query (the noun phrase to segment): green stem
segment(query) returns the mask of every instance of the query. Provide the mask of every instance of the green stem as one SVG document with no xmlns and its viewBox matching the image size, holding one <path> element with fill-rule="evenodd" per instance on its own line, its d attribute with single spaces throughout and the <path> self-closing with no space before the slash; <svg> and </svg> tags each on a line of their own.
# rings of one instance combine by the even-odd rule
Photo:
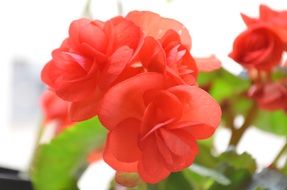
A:
<svg viewBox="0 0 287 190">
<path fill-rule="evenodd" d="M 92 0 L 87 0 L 83 11 L 82 16 L 86 17 L 87 18 L 92 18 L 92 15 L 90 9 L 91 4 Z"/>
<path fill-rule="evenodd" d="M 123 5 L 121 1 L 122 0 L 117 0 L 117 5 L 118 15 L 122 16 L 123 14 Z"/>
<path fill-rule="evenodd" d="M 37 155 L 37 151 L 40 144 L 41 139 L 44 132 L 45 127 L 43 122 L 41 122 L 38 128 L 35 141 L 33 150 L 32 151 L 32 155 L 31 162 L 30 162 L 28 170 L 29 170 L 29 172 L 30 174 L 33 168 L 33 164 L 35 160 Z"/>
<path fill-rule="evenodd" d="M 257 105 L 254 103 L 253 103 L 248 112 L 245 118 L 245 120 L 243 124 L 239 129 L 235 129 L 231 130 L 232 133 L 231 138 L 229 144 L 229 146 L 234 146 L 236 147 L 241 139 L 245 131 L 249 128 L 256 117 L 257 113 Z"/>
<path fill-rule="evenodd" d="M 271 164 L 271 166 L 276 168 L 276 166 L 279 160 L 287 151 L 287 141 L 285 144 L 281 149 Z"/>
</svg>

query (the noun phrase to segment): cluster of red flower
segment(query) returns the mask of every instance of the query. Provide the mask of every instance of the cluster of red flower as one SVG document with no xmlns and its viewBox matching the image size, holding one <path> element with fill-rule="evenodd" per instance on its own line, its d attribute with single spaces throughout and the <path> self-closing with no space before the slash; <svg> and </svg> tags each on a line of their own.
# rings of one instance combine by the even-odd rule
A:
<svg viewBox="0 0 287 190">
<path fill-rule="evenodd" d="M 172 172 L 179 171 L 191 165 L 198 151 L 196 140 L 208 138 L 212 135 L 219 124 L 221 115 L 220 107 L 211 96 L 196 85 L 196 81 L 199 68 L 210 70 L 215 66 L 201 65 L 208 63 L 208 60 L 200 60 L 198 66 L 190 53 L 191 39 L 187 30 L 182 24 L 172 19 L 163 18 L 153 12 L 141 12 L 135 11 L 130 13 L 125 17 L 116 17 L 104 22 L 96 20 L 81 19 L 72 22 L 69 31 L 69 36 L 58 49 L 54 50 L 52 54 L 52 60 L 46 64 L 42 72 L 42 80 L 61 98 L 70 103 L 69 112 L 72 121 L 82 121 L 98 115 L 101 122 L 109 131 L 103 157 L 105 161 L 117 171 L 128 172 L 138 172 L 144 181 L 151 183 L 155 183 L 165 178 Z M 214 64 L 214 60 L 209 63 Z"/>
<path fill-rule="evenodd" d="M 257 102 L 262 109 L 272 110 L 287 109 L 287 92 L 286 79 L 274 81 L 271 76 L 272 73 L 277 66 L 287 67 L 282 64 L 282 55 L 287 49 L 287 11 L 275 11 L 264 5 L 260 5 L 260 14 L 259 18 L 251 18 L 243 14 L 241 15 L 248 29 L 239 35 L 234 42 L 233 49 L 230 57 L 248 69 L 250 76 L 254 83 L 249 92 L 250 97 L 257 101 Z"/>
</svg>

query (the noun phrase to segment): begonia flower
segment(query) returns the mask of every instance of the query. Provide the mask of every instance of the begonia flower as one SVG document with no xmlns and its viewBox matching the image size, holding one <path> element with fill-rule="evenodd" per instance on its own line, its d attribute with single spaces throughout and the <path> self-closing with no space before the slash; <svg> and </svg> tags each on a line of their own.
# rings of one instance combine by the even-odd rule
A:
<svg viewBox="0 0 287 190">
<path fill-rule="evenodd" d="M 212 135 L 220 122 L 221 112 L 219 105 L 208 93 L 196 86 L 184 85 L 170 86 L 165 79 L 164 75 L 153 72 L 146 72 L 133 77 L 114 86 L 108 91 L 104 97 L 99 114 L 100 121 L 109 131 L 103 157 L 105 161 L 117 171 L 128 172 L 138 172 L 142 179 L 149 183 L 156 183 L 168 176 L 172 172 L 177 172 L 191 165 L 198 151 L 196 140 L 201 139 L 206 139 Z"/>
<path fill-rule="evenodd" d="M 260 108 L 271 111 L 278 110 L 287 110 L 287 80 L 282 80 L 284 81 L 271 82 L 259 84 L 255 84 L 249 89 L 248 94 L 249 96 L 257 102 Z"/>
<path fill-rule="evenodd" d="M 47 124 L 51 122 L 55 122 L 56 124 L 56 133 L 59 133 L 66 128 L 72 125 L 72 123 L 68 115 L 68 102 L 65 101 L 60 98 L 53 92 L 49 90 L 47 90 L 42 94 L 41 98 L 41 102 L 40 100 L 42 110 L 44 117 L 44 124 Z"/>
<path fill-rule="evenodd" d="M 141 42 L 142 37 L 142 33 L 138 27 L 130 21 L 121 17 L 116 17 L 106 22 L 101 22 L 96 20 L 80 19 L 72 22 L 69 31 L 69 37 L 63 43 L 60 48 L 56 49 L 52 54 L 52 59 L 44 68 L 41 75 L 42 79 L 58 96 L 67 101 L 71 102 L 71 111 L 70 109 L 71 118 L 75 121 L 79 121 L 87 119 L 97 114 L 100 100 L 105 92 L 119 76 L 126 67 L 132 60 L 135 53 Z"/>
<path fill-rule="evenodd" d="M 233 44 L 233 50 L 229 55 L 232 59 L 248 69 L 254 68 L 260 70 L 264 70 L 269 71 L 275 66 L 281 63 L 282 54 L 284 49 L 284 45 L 279 36 L 274 32 L 270 26 L 263 24 L 256 24 L 258 25 L 253 25 L 249 27 L 246 31 L 242 32 L 235 40 Z"/>
</svg>

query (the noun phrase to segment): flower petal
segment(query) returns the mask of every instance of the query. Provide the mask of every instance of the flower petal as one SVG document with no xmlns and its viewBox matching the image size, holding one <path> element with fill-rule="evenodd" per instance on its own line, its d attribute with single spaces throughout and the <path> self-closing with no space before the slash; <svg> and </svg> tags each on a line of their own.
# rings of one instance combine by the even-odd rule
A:
<svg viewBox="0 0 287 190">
<path fill-rule="evenodd" d="M 153 38 L 159 39 L 169 30 L 173 30 L 177 32 L 180 36 L 182 42 L 189 50 L 191 47 L 191 38 L 187 29 L 186 29 L 184 25 L 177 21 L 169 18 L 164 18 L 157 14 L 152 12 L 146 11 L 134 11 L 129 13 L 126 17 L 128 19 L 135 23 L 135 24 L 141 28 L 145 35 L 155 37 Z"/>
<path fill-rule="evenodd" d="M 143 97 L 143 95 L 146 91 L 155 89 L 162 88 L 163 84 L 163 76 L 158 73 L 146 72 L 148 73 L 143 73 L 135 76 L 124 81 L 112 87 L 105 95 L 102 101 L 101 108 L 100 107 L 99 117 L 103 125 L 109 129 L 113 129 L 116 126 L 123 120 L 130 118 L 134 118 L 141 119 L 145 108 Z"/>
<path fill-rule="evenodd" d="M 219 59 L 216 56 L 212 55 L 211 56 L 204 58 L 195 58 L 196 63 L 199 70 L 200 71 L 205 72 L 209 72 L 219 69 L 221 67 L 221 63 Z"/>
<path fill-rule="evenodd" d="M 137 171 L 137 163 L 141 156 L 141 152 L 137 145 L 138 145 L 138 138 L 140 126 L 140 121 L 135 119 L 126 119 L 118 125 L 115 129 L 110 131 L 107 138 L 105 149 L 103 157 L 106 162 L 116 170 L 121 171 L 128 172 L 132 172 Z"/>
<path fill-rule="evenodd" d="M 249 26 L 258 22 L 260 20 L 253 18 L 252 18 L 242 13 L 241 12 L 241 16 L 244 22 L 247 26 Z"/>
<path fill-rule="evenodd" d="M 191 165 L 195 157 L 198 152 L 198 148 L 194 138 L 183 130 L 172 130 L 160 129 L 161 134 L 161 138 L 164 145 L 160 147 L 166 146 L 167 147 L 163 149 L 168 149 L 170 153 L 172 159 L 172 163 L 167 159 L 166 158 L 166 154 L 162 154 L 163 158 L 165 158 L 166 163 L 165 161 L 166 166 L 170 171 L 175 172 L 179 171 Z M 163 153 L 165 152 L 161 151 L 159 152 Z"/>
<path fill-rule="evenodd" d="M 221 116 L 221 110 L 219 105 L 208 93 L 196 86 L 180 85 L 181 86 L 176 86 L 169 89 L 169 91 L 177 96 L 179 100 L 181 100 L 184 106 L 181 119 L 180 118 L 181 122 L 186 122 L 199 123 L 199 125 L 193 125 L 189 131 L 195 138 L 200 139 L 209 137 L 213 131 L 217 128 L 220 122 Z"/>
<path fill-rule="evenodd" d="M 111 83 L 115 81 L 123 71 L 131 59 L 133 55 L 133 50 L 127 46 L 122 46 L 114 52 L 107 63 L 105 68 L 102 72 L 101 74 L 101 78 L 99 79 L 100 87 L 103 89 L 107 89 L 111 84 Z"/>
<path fill-rule="evenodd" d="M 141 177 L 145 182 L 152 183 L 156 183 L 162 180 L 167 177 L 170 173 L 170 171 L 165 168 L 165 164 L 164 164 L 162 156 L 159 151 L 156 145 L 156 143 L 155 136 L 149 136 L 145 141 L 142 151 L 142 153 L 143 151 L 142 158 L 139 162 L 138 169 L 138 171 Z"/>
<path fill-rule="evenodd" d="M 163 72 L 165 68 L 166 64 L 166 56 L 164 50 L 159 42 L 160 41 L 158 41 L 152 37 L 147 37 L 144 39 L 144 43 L 139 53 L 139 58 L 143 65 L 145 69 L 146 69 L 151 72 Z"/>
<path fill-rule="evenodd" d="M 69 36 L 70 38 L 73 42 L 76 47 L 80 47 L 83 44 L 87 44 L 98 51 L 103 52 L 104 52 L 105 49 L 107 44 L 107 37 L 104 32 L 101 25 L 103 25 L 98 21 L 92 21 L 88 19 L 83 18 L 83 19 L 76 20 L 71 23 L 69 30 Z M 91 54 L 93 52 L 81 52 L 83 53 L 87 53 Z"/>
<path fill-rule="evenodd" d="M 70 119 L 73 121 L 83 121 L 93 117 L 97 115 L 100 105 L 101 98 L 101 94 L 96 95 L 98 96 L 94 96 L 90 98 L 87 98 L 81 101 L 76 102 L 72 102 L 70 106 L 69 111 Z"/>
<path fill-rule="evenodd" d="M 106 22 L 104 30 L 105 32 L 108 36 L 109 42 L 108 47 L 106 51 L 107 54 L 111 54 L 115 52 L 113 51 L 123 46 L 127 46 L 133 50 L 137 49 L 137 48 L 141 41 L 142 37 L 142 33 L 139 27 L 137 26 L 132 22 L 122 17 L 116 17 Z"/>
<path fill-rule="evenodd" d="M 48 62 L 44 67 L 41 72 L 41 80 L 51 87 L 51 88 L 56 86 L 57 84 L 57 79 L 61 73 L 60 72 L 58 68 L 57 68 L 55 64 L 52 60 Z"/>
</svg>

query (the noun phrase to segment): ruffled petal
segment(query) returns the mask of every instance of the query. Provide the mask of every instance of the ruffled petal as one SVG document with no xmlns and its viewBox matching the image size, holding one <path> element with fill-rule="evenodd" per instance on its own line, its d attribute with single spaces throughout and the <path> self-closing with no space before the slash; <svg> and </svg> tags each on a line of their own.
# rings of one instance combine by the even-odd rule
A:
<svg viewBox="0 0 287 190">
<path fill-rule="evenodd" d="M 189 122 L 198 124 L 192 126 L 189 131 L 194 137 L 200 139 L 209 137 L 213 131 L 217 128 L 220 122 L 221 116 L 221 110 L 219 104 L 206 92 L 198 87 L 194 86 L 180 85 L 181 86 L 176 86 L 169 89 L 169 91 L 177 96 L 180 101 L 181 99 L 183 106 L 184 104 L 183 112 L 182 116 L 180 120 L 182 122 Z"/>
<path fill-rule="evenodd" d="M 249 26 L 258 22 L 260 20 L 253 18 L 252 18 L 242 13 L 241 12 L 241 17 L 246 25 Z"/>
<path fill-rule="evenodd" d="M 41 72 L 41 80 L 45 82 L 45 83 L 50 86 L 49 87 L 53 88 L 57 87 L 57 79 L 60 75 L 61 74 L 59 69 L 58 69 L 55 64 L 52 60 L 48 62 L 44 67 Z"/>
<path fill-rule="evenodd" d="M 72 102 L 69 109 L 69 115 L 71 120 L 74 121 L 83 121 L 93 117 L 97 115 L 99 110 L 102 94 L 98 93 L 97 95 L 90 98 L 87 98 L 81 101 L 76 102 Z"/>
<path fill-rule="evenodd" d="M 216 56 L 212 55 L 211 56 L 204 58 L 195 58 L 196 63 L 199 70 L 199 71 L 206 72 L 210 72 L 218 69 L 221 68 L 221 63 L 220 61 Z"/>
<path fill-rule="evenodd" d="M 137 171 L 137 167 L 138 161 L 141 156 L 141 152 L 137 145 L 138 145 L 138 140 L 140 125 L 140 121 L 135 119 L 127 119 L 122 122 L 113 130 L 109 132 L 106 143 L 103 157 L 106 162 L 112 167 L 116 170 L 126 172 L 133 172 Z"/>
<path fill-rule="evenodd" d="M 101 73 L 101 77 L 99 80 L 100 85 L 101 89 L 107 89 L 120 75 L 128 64 L 131 59 L 133 55 L 133 50 L 127 46 L 122 46 L 114 52 L 107 63 L 105 68 Z"/>
<path fill-rule="evenodd" d="M 142 149 L 143 155 L 142 153 L 142 158 L 139 162 L 138 169 L 138 171 L 141 177 L 145 182 L 152 183 L 156 183 L 162 180 L 167 177 L 170 173 L 170 172 L 165 166 L 162 156 L 159 151 L 156 145 L 156 141 L 155 136 L 151 136 L 146 139 Z"/>
<path fill-rule="evenodd" d="M 162 145 L 157 144 L 159 148 L 161 148 L 160 152 L 161 152 L 163 159 L 164 157 L 166 168 L 171 171 L 175 172 L 179 171 L 191 165 L 194 159 L 198 152 L 198 148 L 194 138 L 183 130 L 167 130 L 163 128 L 164 129 L 160 129 L 160 136 L 157 138 L 158 142 L 162 141 Z"/>
<path fill-rule="evenodd" d="M 158 40 L 157 40 L 152 37 L 147 37 L 144 39 L 144 43 L 139 53 L 139 59 L 143 65 L 143 66 L 147 71 L 154 72 L 163 72 L 165 68 L 166 64 L 166 56 L 164 50 Z"/>
<path fill-rule="evenodd" d="M 171 122 L 174 121 L 178 120 L 182 114 L 182 105 L 180 101 L 176 96 L 171 93 L 167 91 L 159 91 L 152 101 L 147 107 L 144 113 L 143 119 L 142 122 L 142 135 L 147 135 L 151 133 L 161 127 L 166 125 Z"/>
<path fill-rule="evenodd" d="M 83 19 L 76 20 L 71 23 L 69 30 L 69 36 L 73 43 L 74 44 L 79 47 L 79 45 L 83 44 L 87 44 L 93 48 L 101 52 L 103 52 L 105 49 L 107 45 L 107 38 L 103 30 L 97 21 L 92 21 L 88 19 L 83 18 Z"/>
<path fill-rule="evenodd" d="M 137 48 L 141 41 L 143 35 L 139 27 L 137 26 L 132 22 L 122 17 L 116 17 L 106 22 L 104 30 L 105 30 L 105 32 L 108 36 L 109 41 L 107 50 L 106 51 L 107 54 L 111 54 L 117 49 L 123 46 L 127 46 L 133 50 L 137 49 Z"/>
<path fill-rule="evenodd" d="M 157 14 L 152 12 L 146 11 L 132 11 L 125 17 L 128 19 L 135 23 L 135 24 L 141 28 L 145 35 L 155 37 L 153 38 L 159 39 L 169 30 L 173 30 L 177 32 L 180 36 L 183 45 L 184 44 L 189 50 L 191 47 L 191 38 L 188 31 L 185 27 L 184 25 L 177 21 L 169 18 L 164 18 Z"/>
<path fill-rule="evenodd" d="M 65 81 L 64 84 L 63 82 L 59 88 L 55 89 L 56 94 L 64 100 L 73 102 L 82 101 L 86 99 L 94 96 L 96 91 L 97 83 L 97 79 L 95 78 L 87 78 L 89 79 L 74 81 Z"/>
<path fill-rule="evenodd" d="M 127 118 L 134 118 L 141 119 L 143 115 L 145 108 L 143 97 L 143 94 L 147 91 L 157 89 L 162 89 L 163 85 L 163 76 L 158 73 L 146 72 L 148 73 L 143 73 L 128 79 L 112 87 L 105 95 L 102 101 L 101 108 L 100 107 L 99 117 L 104 126 L 108 128 L 108 129 L 112 129 L 116 126 L 123 120 Z"/>
</svg>

